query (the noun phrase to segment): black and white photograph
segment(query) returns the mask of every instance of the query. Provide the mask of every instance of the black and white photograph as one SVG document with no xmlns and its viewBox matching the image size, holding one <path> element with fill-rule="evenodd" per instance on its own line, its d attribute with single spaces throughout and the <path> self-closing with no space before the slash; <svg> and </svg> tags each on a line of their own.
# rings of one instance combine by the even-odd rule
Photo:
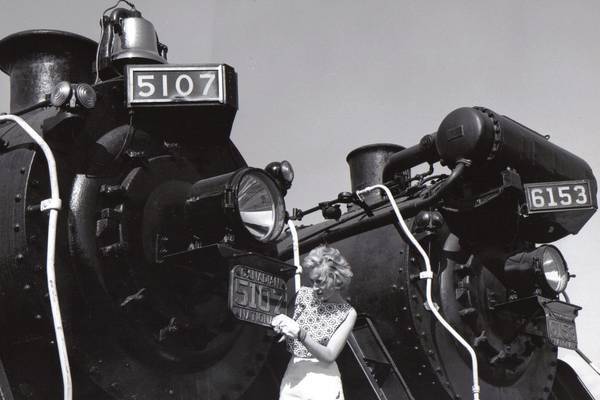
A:
<svg viewBox="0 0 600 400">
<path fill-rule="evenodd" d="M 592 0 L 561 1 L 271 0 L 208 0 L 0 1 L 0 292 L 0 400 L 600 400 L 600 289 L 598 189 L 600 130 L 595 117 L 600 108 L 600 3 Z"/>
</svg>

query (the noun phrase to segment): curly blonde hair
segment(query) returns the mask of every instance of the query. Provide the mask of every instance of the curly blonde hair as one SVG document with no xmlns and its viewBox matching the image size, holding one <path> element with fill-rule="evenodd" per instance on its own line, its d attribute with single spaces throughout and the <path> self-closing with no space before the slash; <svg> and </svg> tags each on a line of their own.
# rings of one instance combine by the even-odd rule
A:
<svg viewBox="0 0 600 400">
<path fill-rule="evenodd" d="M 304 269 L 308 271 L 319 268 L 321 276 L 326 277 L 328 287 L 335 287 L 341 290 L 347 289 L 353 275 L 351 267 L 345 258 L 338 249 L 324 245 L 320 245 L 310 251 L 308 255 L 304 259 L 302 264 Z"/>
</svg>

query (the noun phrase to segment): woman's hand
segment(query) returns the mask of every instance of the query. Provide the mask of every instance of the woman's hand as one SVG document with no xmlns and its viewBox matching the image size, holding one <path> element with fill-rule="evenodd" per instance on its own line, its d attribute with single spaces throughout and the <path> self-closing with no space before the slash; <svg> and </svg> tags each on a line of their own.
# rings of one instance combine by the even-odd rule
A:
<svg viewBox="0 0 600 400">
<path fill-rule="evenodd" d="M 280 314 L 273 318 L 271 324 L 276 334 L 282 334 L 286 337 L 297 339 L 300 331 L 300 327 L 297 322 L 286 315 Z M 279 340 L 282 341 L 283 337 Z"/>
</svg>

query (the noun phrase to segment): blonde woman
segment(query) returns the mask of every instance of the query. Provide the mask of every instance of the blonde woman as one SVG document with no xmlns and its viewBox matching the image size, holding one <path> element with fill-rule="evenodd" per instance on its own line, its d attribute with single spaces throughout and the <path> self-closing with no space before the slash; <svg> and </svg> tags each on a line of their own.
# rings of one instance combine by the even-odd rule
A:
<svg viewBox="0 0 600 400">
<path fill-rule="evenodd" d="M 344 400 L 344 395 L 339 371 L 335 361 L 343 348 L 356 320 L 357 314 L 350 304 L 343 298 L 342 293 L 348 286 L 353 275 L 349 264 L 337 249 L 325 246 L 319 246 L 311 251 L 303 262 L 303 268 L 312 282 L 312 287 L 301 287 L 297 292 L 293 319 L 285 315 L 278 315 L 272 320 L 273 331 L 286 337 L 288 350 L 292 355 L 280 387 L 280 400 Z"/>
</svg>

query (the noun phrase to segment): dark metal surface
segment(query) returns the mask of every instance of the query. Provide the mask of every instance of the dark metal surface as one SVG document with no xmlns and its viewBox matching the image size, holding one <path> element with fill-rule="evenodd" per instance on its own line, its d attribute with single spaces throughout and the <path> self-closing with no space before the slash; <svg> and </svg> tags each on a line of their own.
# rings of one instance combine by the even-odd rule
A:
<svg viewBox="0 0 600 400">
<path fill-rule="evenodd" d="M 11 94 L 10 110 L 11 114 L 44 100 L 46 95 L 50 93 L 55 84 L 63 80 L 80 83 L 93 83 L 94 78 L 92 69 L 97 45 L 95 41 L 73 33 L 53 30 L 29 30 L 10 35 L 0 41 L 0 69 L 10 76 Z"/>
<path fill-rule="evenodd" d="M 549 400 L 594 400 L 594 398 L 580 378 L 571 366 L 570 366 L 564 361 L 558 359 L 556 376 Z"/>
</svg>

